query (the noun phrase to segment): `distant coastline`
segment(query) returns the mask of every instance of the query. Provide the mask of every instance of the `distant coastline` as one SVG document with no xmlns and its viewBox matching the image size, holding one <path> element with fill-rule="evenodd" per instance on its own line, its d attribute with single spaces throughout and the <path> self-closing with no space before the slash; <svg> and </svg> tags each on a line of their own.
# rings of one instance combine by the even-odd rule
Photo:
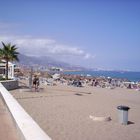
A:
<svg viewBox="0 0 140 140">
<path fill-rule="evenodd" d="M 78 72 L 83 71 L 85 70 L 63 70 L 63 72 Z"/>
</svg>

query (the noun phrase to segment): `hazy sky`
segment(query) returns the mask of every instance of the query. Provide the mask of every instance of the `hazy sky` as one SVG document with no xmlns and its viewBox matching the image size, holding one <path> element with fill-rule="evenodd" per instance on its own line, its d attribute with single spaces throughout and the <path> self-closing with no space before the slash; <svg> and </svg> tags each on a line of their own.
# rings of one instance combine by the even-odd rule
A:
<svg viewBox="0 0 140 140">
<path fill-rule="evenodd" d="M 30 55 L 45 55 L 50 56 L 56 59 L 75 64 L 78 64 L 84 66 L 99 68 L 110 69 L 136 70 L 140 71 L 140 0 L 0 0 L 0 41 L 9 42 L 16 44 L 20 52 Z"/>
</svg>

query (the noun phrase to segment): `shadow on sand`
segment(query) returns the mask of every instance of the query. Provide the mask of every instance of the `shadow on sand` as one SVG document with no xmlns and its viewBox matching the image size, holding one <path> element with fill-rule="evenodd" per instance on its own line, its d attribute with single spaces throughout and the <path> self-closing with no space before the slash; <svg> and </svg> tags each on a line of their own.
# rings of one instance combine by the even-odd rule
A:
<svg viewBox="0 0 140 140">
<path fill-rule="evenodd" d="M 135 124 L 134 122 L 128 121 L 128 125 Z"/>
</svg>

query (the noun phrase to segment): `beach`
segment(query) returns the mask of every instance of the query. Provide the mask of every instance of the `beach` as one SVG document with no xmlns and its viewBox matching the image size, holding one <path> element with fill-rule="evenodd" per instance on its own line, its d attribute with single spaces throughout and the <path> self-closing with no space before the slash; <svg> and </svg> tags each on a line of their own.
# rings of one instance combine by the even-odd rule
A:
<svg viewBox="0 0 140 140">
<path fill-rule="evenodd" d="M 129 89 L 123 88 L 118 87 L 114 89 L 94 87 L 90 86 L 81 87 L 77 87 L 59 84 L 55 86 L 49 86 L 41 83 L 39 92 L 35 92 L 25 87 L 18 89 L 10 91 L 10 92 L 17 100 L 21 105 L 31 116 L 48 135 L 54 140 L 112 140 L 116 140 L 120 139 L 125 140 L 133 140 L 131 139 L 140 140 L 140 135 L 139 131 L 140 129 L 140 108 L 139 110 L 140 104 L 140 92 L 133 89 Z M 128 125 L 123 125 L 119 123 L 117 106 L 123 105 L 131 107 L 128 113 Z M 95 121 L 89 116 L 104 117 L 109 117 L 112 119 L 109 121 Z"/>
</svg>

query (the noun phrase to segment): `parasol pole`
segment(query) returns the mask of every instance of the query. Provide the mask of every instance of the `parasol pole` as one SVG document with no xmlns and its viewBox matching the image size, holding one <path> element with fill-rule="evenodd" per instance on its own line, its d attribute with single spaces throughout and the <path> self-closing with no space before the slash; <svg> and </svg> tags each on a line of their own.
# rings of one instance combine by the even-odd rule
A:
<svg viewBox="0 0 140 140">
<path fill-rule="evenodd" d="M 31 65 L 31 70 L 29 80 L 29 89 L 32 89 L 32 79 L 33 71 L 33 67 Z"/>
</svg>

